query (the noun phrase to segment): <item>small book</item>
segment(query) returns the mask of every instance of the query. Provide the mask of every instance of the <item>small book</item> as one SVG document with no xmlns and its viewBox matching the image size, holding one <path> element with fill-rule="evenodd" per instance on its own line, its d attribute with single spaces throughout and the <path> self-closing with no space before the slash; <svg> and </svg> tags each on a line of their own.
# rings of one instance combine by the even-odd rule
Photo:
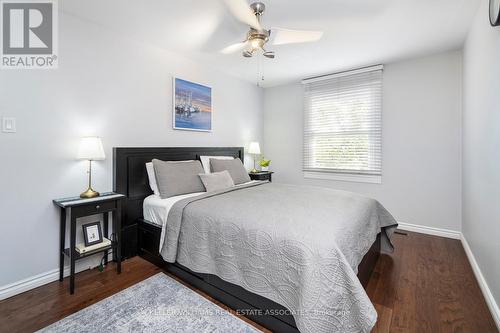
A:
<svg viewBox="0 0 500 333">
<path fill-rule="evenodd" d="M 89 252 L 95 251 L 102 248 L 107 247 L 111 245 L 111 241 L 109 239 L 105 238 L 102 239 L 104 240 L 100 243 L 88 246 L 87 248 L 84 243 L 77 244 L 75 247 L 76 251 L 81 254 L 83 254 Z"/>
</svg>

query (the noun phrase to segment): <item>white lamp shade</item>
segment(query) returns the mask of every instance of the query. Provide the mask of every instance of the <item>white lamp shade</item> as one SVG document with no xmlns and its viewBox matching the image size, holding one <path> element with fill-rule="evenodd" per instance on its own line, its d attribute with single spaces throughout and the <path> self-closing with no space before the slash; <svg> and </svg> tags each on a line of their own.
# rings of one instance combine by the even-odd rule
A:
<svg viewBox="0 0 500 333">
<path fill-rule="evenodd" d="M 101 139 L 100 137 L 83 137 L 80 142 L 79 150 L 78 152 L 77 159 L 88 160 L 105 160 L 105 155 Z"/>
<path fill-rule="evenodd" d="M 248 153 L 251 154 L 261 154 L 260 147 L 258 142 L 252 142 L 249 144 Z"/>
</svg>

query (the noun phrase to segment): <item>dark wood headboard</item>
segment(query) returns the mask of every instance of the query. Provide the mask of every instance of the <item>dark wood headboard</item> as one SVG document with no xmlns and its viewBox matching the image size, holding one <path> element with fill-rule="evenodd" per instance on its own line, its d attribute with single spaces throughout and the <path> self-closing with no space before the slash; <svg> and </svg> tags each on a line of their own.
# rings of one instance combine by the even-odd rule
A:
<svg viewBox="0 0 500 333">
<path fill-rule="evenodd" d="M 124 227 L 130 226 L 136 223 L 138 219 L 143 217 L 143 200 L 152 193 L 149 184 L 145 163 L 149 162 L 154 158 L 167 161 L 192 160 L 199 160 L 201 156 L 207 155 L 210 156 L 230 156 L 244 160 L 244 149 L 241 147 L 148 147 L 126 148 L 118 147 L 113 149 L 113 190 L 126 196 L 123 206 L 122 225 Z"/>
</svg>

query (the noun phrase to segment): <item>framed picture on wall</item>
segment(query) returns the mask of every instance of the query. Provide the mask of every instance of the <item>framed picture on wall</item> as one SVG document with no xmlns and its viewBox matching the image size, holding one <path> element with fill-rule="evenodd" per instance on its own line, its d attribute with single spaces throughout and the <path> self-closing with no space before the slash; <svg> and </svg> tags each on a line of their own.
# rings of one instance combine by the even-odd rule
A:
<svg viewBox="0 0 500 333">
<path fill-rule="evenodd" d="M 82 225 L 84 237 L 84 240 L 85 246 L 89 246 L 103 242 L 103 238 L 101 226 L 100 222 L 91 222 L 93 223 L 84 224 Z"/>
<path fill-rule="evenodd" d="M 212 88 L 204 85 L 181 79 L 173 77 L 173 129 L 211 132 L 212 128 Z"/>
</svg>

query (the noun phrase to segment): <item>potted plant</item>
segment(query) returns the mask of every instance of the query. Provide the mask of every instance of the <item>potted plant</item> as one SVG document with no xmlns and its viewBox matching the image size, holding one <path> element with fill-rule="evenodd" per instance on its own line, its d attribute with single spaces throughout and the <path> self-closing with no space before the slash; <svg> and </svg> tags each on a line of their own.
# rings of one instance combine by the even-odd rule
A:
<svg viewBox="0 0 500 333">
<path fill-rule="evenodd" d="M 261 171 L 269 171 L 269 167 L 271 160 L 265 159 L 263 156 L 262 158 L 259 162 L 259 163 L 261 167 Z"/>
</svg>

